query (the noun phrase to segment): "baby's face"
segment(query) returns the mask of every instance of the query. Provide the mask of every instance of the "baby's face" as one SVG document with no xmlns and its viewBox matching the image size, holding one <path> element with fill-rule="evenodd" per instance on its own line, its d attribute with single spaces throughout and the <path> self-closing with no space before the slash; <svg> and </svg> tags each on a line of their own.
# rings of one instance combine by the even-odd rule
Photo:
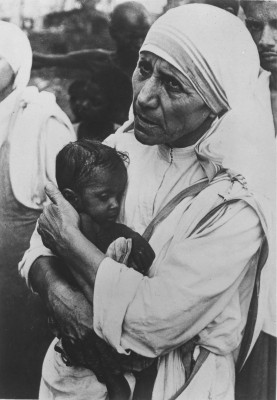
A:
<svg viewBox="0 0 277 400">
<path fill-rule="evenodd" d="M 110 171 L 103 168 L 99 168 L 92 181 L 83 191 L 81 197 L 83 211 L 98 223 L 114 222 L 118 216 L 120 209 L 120 204 L 127 182 L 127 174 L 125 168 L 120 167 L 115 171 Z"/>
</svg>

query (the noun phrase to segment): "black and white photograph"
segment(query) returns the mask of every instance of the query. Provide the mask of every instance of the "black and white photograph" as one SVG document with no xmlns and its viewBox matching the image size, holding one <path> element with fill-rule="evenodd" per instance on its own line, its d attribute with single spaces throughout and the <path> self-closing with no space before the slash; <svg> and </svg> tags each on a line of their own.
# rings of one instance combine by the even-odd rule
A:
<svg viewBox="0 0 277 400">
<path fill-rule="evenodd" d="M 0 400 L 276 400 L 276 347 L 277 325 L 276 268 L 277 32 L 277 0 L 0 0 Z"/>
</svg>

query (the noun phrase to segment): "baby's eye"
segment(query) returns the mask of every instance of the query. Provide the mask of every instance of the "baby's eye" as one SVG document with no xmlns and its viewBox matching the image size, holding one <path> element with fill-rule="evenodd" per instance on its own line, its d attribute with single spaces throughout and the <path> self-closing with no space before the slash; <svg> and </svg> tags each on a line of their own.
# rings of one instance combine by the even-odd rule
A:
<svg viewBox="0 0 277 400">
<path fill-rule="evenodd" d="M 145 61 L 140 61 L 137 68 L 138 68 L 139 71 L 142 76 L 145 77 L 149 75 L 151 73 L 152 69 L 151 64 L 149 62 Z"/>
<path fill-rule="evenodd" d="M 109 199 L 109 195 L 105 193 L 103 193 L 98 196 L 100 200 L 104 202 L 108 200 Z"/>
</svg>

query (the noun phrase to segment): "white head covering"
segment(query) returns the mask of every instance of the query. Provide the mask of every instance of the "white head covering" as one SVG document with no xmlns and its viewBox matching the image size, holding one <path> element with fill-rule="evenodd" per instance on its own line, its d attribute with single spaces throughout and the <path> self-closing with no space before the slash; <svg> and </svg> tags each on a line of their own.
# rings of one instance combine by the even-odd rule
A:
<svg viewBox="0 0 277 400">
<path fill-rule="evenodd" d="M 15 79 L 13 89 L 24 89 L 27 85 L 29 81 L 30 77 L 32 61 L 32 52 L 30 44 L 28 39 L 24 32 L 20 30 L 17 26 L 11 23 L 0 21 L 0 56 L 6 59 L 6 60 L 10 65 L 15 74 Z"/>
<path fill-rule="evenodd" d="M 141 50 L 151 52 L 163 58 L 185 75 L 218 119 L 195 146 L 195 151 L 210 180 L 222 169 L 237 174 L 243 175 L 250 189 L 256 193 L 269 194 L 272 184 L 274 161 L 273 151 L 274 147 L 274 135 L 272 131 L 272 121 L 267 121 L 256 97 L 259 72 L 259 59 L 256 47 L 249 33 L 242 22 L 238 18 L 227 12 L 215 7 L 201 4 L 193 4 L 175 8 L 169 11 L 157 20 L 150 29 Z"/>
</svg>

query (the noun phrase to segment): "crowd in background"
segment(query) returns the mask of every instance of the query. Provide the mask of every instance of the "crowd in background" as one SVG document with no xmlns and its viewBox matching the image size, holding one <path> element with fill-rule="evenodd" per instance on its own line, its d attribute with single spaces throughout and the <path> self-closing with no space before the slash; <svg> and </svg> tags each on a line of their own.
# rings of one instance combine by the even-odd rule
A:
<svg viewBox="0 0 277 400">
<path fill-rule="evenodd" d="M 101 142 L 118 129 L 128 118 L 132 101 L 132 75 L 136 66 L 140 48 L 153 21 L 153 16 L 138 2 L 126 2 L 117 6 L 109 17 L 95 12 L 90 14 L 79 11 L 47 16 L 45 24 L 60 25 L 62 19 L 70 19 L 70 26 L 80 25 L 74 32 L 68 30 L 63 41 L 56 32 L 50 41 L 32 33 L 29 34 L 32 50 L 18 31 L 15 35 L 15 49 L 22 42 L 21 50 L 15 55 L 11 43 L 4 43 L 0 38 L 0 53 L 11 65 L 16 78 L 4 93 L 0 83 L 1 104 L 0 124 L 1 128 L 0 167 L 0 210 L 1 258 L 0 262 L 1 290 L 1 300 L 0 373 L 0 398 L 37 398 L 43 358 L 53 335 L 47 327 L 46 313 L 36 296 L 28 290 L 18 272 L 17 266 L 27 248 L 38 217 L 43 207 L 48 201 L 44 193 L 44 186 L 49 179 L 55 180 L 54 157 L 67 142 L 78 139 L 97 139 Z M 271 106 L 274 128 L 277 133 L 277 1 L 250 1 L 226 0 L 181 1 L 181 4 L 204 3 L 219 7 L 243 19 L 258 49 L 261 65 L 260 78 L 263 83 L 260 88 L 269 87 L 269 96 L 260 96 L 263 104 L 266 98 Z M 248 372 L 256 366 L 265 351 L 257 347 L 253 352 L 238 383 L 237 390 L 238 400 L 249 399 L 272 400 L 275 396 L 275 358 L 268 360 L 269 367 L 263 371 L 268 392 L 256 398 L 247 381 Z M 269 322 L 261 334 L 270 343 L 273 355 L 277 345 L 272 340 L 276 333 Z M 26 129 L 20 140 L 15 139 L 22 127 Z M 29 161 L 23 158 L 24 149 L 28 149 Z M 6 37 L 10 32 L 0 25 Z M 14 114 L 13 121 L 8 120 L 12 109 Z M 60 109 L 51 93 L 55 93 Z M 268 319 L 275 320 L 271 311 Z M 28 193 L 24 190 L 27 186 L 31 188 Z M 39 93 L 35 87 L 46 92 Z M 43 145 L 45 154 L 41 154 Z"/>
</svg>

